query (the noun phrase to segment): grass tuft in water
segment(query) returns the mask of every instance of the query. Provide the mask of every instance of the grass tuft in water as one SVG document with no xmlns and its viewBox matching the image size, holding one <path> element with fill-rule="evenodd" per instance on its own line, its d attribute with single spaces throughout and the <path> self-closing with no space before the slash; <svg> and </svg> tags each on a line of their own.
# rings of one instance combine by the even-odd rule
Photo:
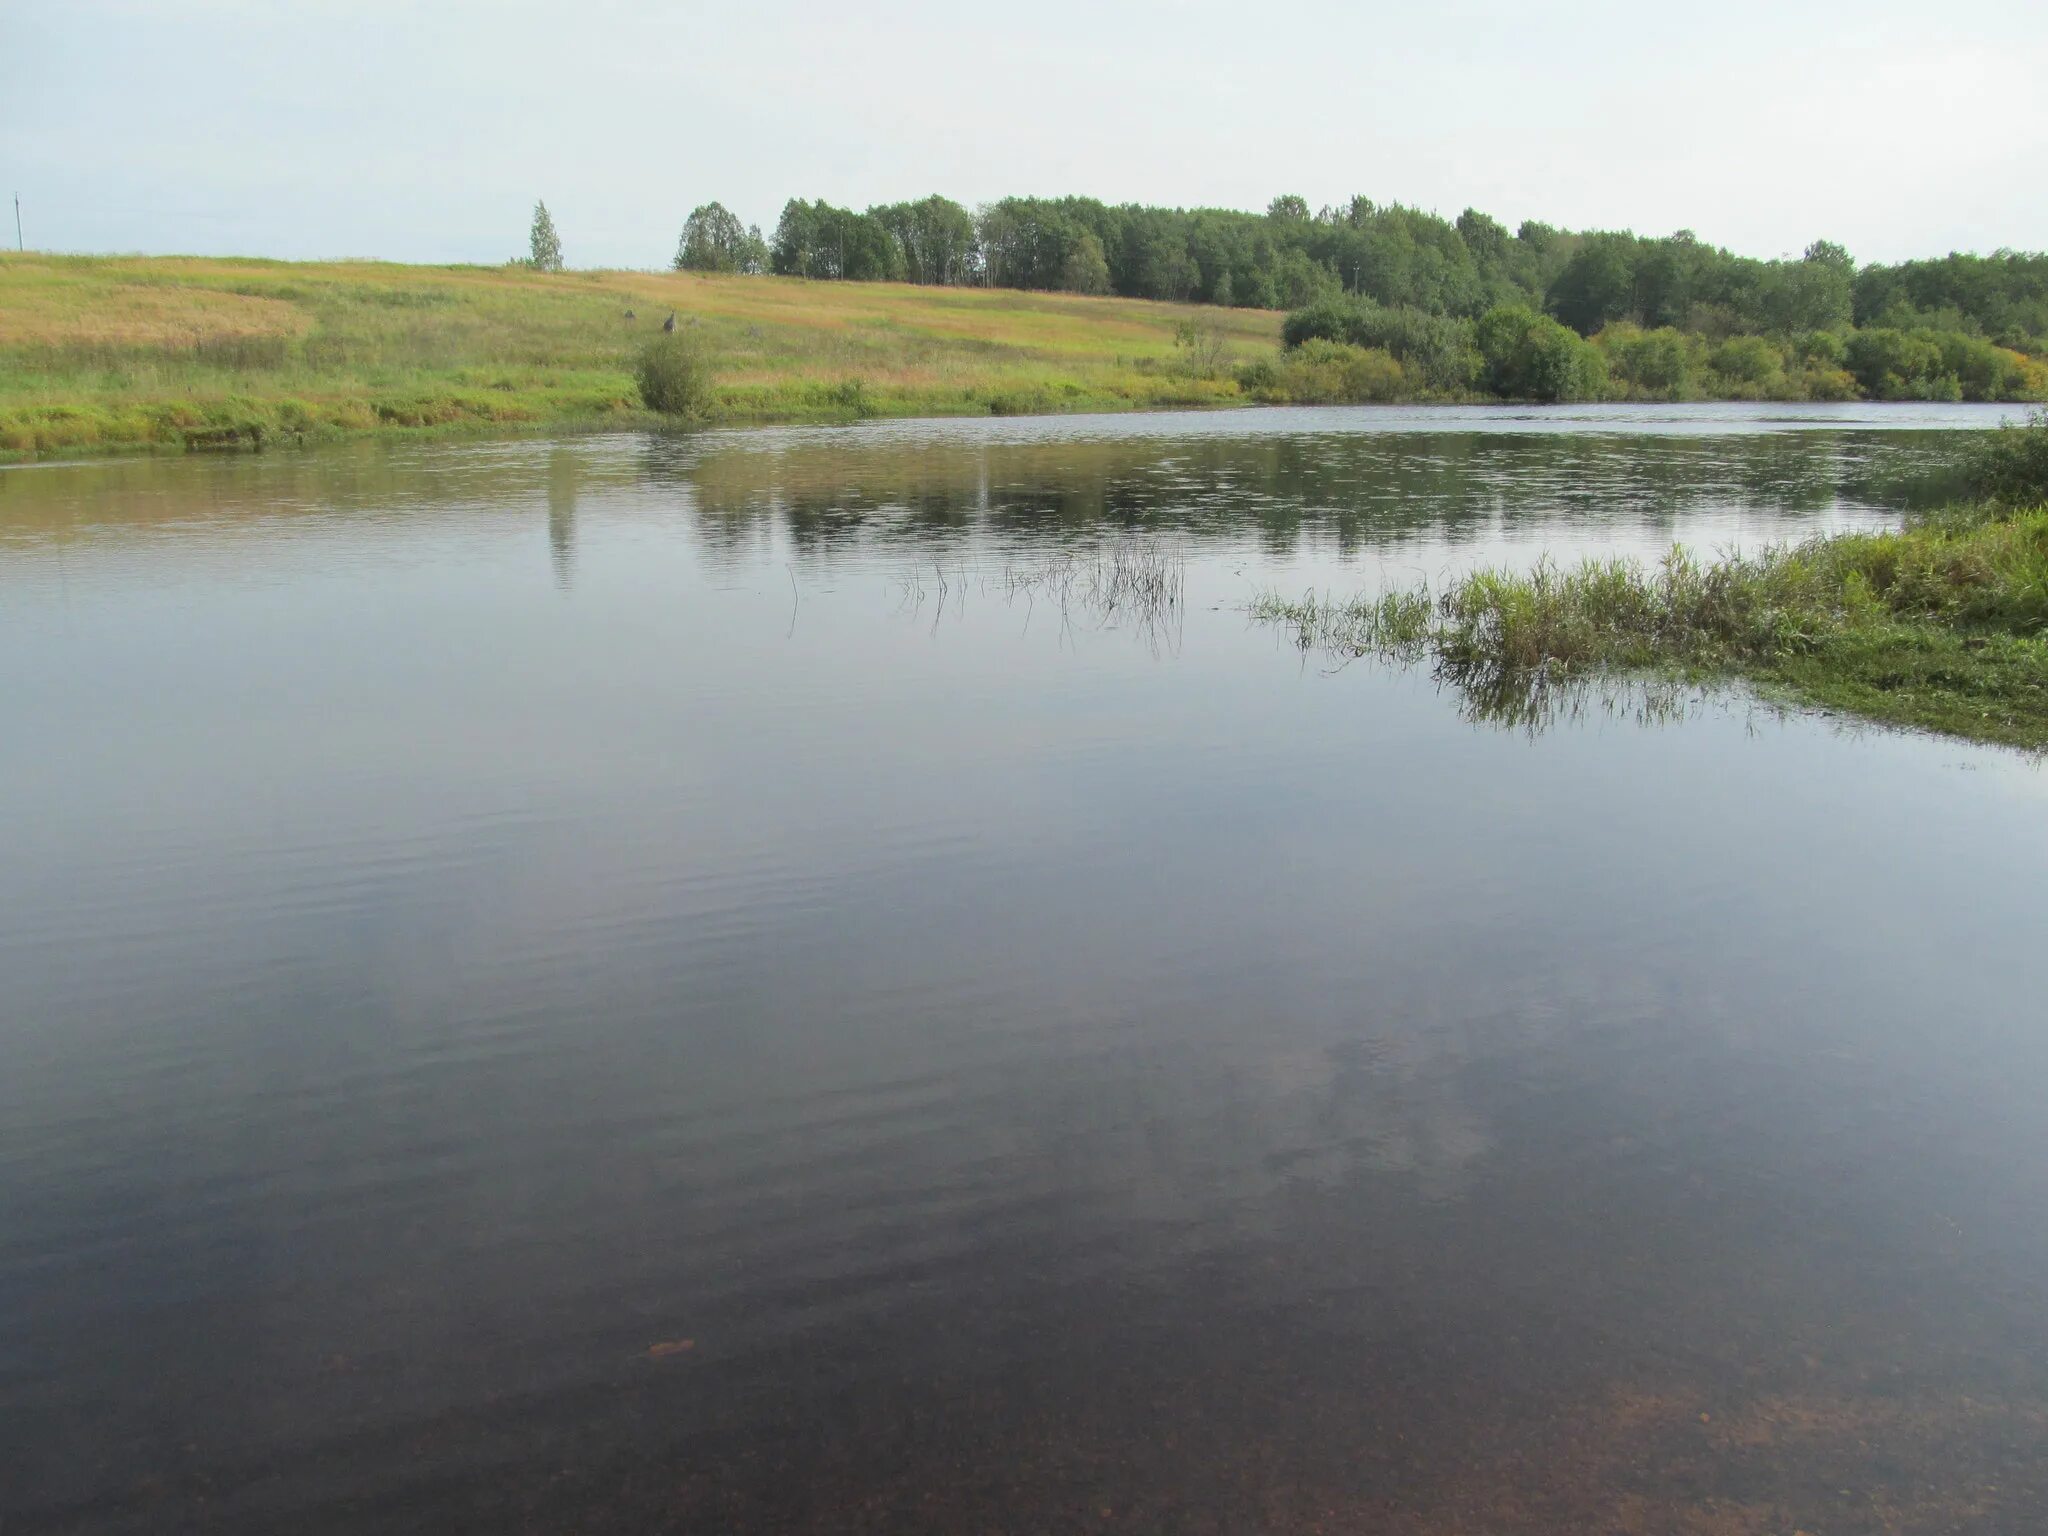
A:
<svg viewBox="0 0 2048 1536">
<path fill-rule="evenodd" d="M 2039 751 L 2048 750 L 2048 505 L 2023 509 L 1988 501 L 1948 508 L 1896 531 L 1828 536 L 1705 563 L 1678 547 L 1654 565 L 1608 557 L 1563 566 L 1545 559 L 1528 571 L 1482 570 L 1454 579 L 1435 594 L 1426 586 L 1343 601 L 1263 595 L 1249 609 L 1254 619 L 1288 627 L 1301 647 L 1334 655 L 1433 660 L 1438 678 L 1463 690 L 1479 714 L 1526 724 L 1552 690 L 1593 675 L 1738 676 L 1805 702 L 1890 723 Z M 2022 429 L 2048 438 L 2048 423 Z"/>
<path fill-rule="evenodd" d="M 1155 651 L 1177 649 L 1186 606 L 1187 557 L 1178 548 L 1143 538 L 1119 537 L 1083 550 L 1060 552 L 1027 564 L 1009 563 L 996 573 L 971 577 L 963 568 L 949 574 L 942 565 L 905 571 L 896 581 L 906 608 L 915 614 L 932 609 L 934 629 L 949 611 L 961 613 L 970 586 L 1013 605 L 1025 603 L 1028 618 L 1042 600 L 1049 606 L 1063 633 L 1072 633 L 1077 622 L 1099 629 L 1125 629 L 1142 637 Z"/>
</svg>

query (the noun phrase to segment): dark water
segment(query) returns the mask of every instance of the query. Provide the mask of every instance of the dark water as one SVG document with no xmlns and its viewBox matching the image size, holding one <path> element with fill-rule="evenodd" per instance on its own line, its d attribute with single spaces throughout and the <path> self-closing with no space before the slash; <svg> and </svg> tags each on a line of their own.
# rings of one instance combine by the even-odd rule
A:
<svg viewBox="0 0 2048 1536">
<path fill-rule="evenodd" d="M 1489 729 L 1421 672 L 1305 661 L 1239 610 L 1260 587 L 1351 589 L 1496 559 L 1747 543 L 1881 520 L 1939 491 L 1946 434 L 1996 417 L 1961 408 L 1554 413 L 1337 411 L 857 428 L 16 469 L 0 485 L 0 1531 L 1180 1532 L 2033 1533 L 2048 1527 L 2048 773 L 2021 757 L 1701 698 L 1659 726 L 1595 707 L 1542 731 Z M 1151 623 L 1055 603 L 1030 573 L 1108 548 L 1184 558 L 1186 603 Z"/>
</svg>

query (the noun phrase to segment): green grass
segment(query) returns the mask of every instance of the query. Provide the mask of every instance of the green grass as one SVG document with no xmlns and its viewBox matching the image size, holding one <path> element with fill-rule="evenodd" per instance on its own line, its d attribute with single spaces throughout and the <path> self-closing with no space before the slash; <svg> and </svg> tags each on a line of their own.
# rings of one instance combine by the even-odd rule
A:
<svg viewBox="0 0 2048 1536">
<path fill-rule="evenodd" d="M 0 255 L 0 459 L 311 440 L 356 434 L 536 430 L 596 423 L 649 424 L 633 381 L 635 359 L 671 308 L 714 360 L 711 421 L 839 420 L 867 415 L 1016 413 L 1242 403 L 1232 364 L 1274 351 L 1281 318 L 1272 313 L 1009 291 L 610 271 L 544 275 L 521 269 L 183 258 L 51 256 Z M 1174 332 L 1188 318 L 1220 339 L 1209 367 L 1189 368 Z"/>
<path fill-rule="evenodd" d="M 1892 724 L 2048 752 L 2048 505 L 2016 510 L 1984 502 L 1950 509 L 1893 532 L 1834 535 L 1705 564 L 1678 547 L 1653 567 L 1613 558 L 1562 566 L 1546 561 L 1527 573 L 1486 569 L 1452 581 L 1439 592 L 1416 588 L 1340 602 L 1263 596 L 1251 607 L 1254 618 L 1288 627 L 1300 645 L 1338 655 L 1428 659 L 1480 716 L 1526 724 L 1540 719 L 1579 681 L 1630 676 L 1687 679 L 1739 676 L 1793 700 Z"/>
</svg>

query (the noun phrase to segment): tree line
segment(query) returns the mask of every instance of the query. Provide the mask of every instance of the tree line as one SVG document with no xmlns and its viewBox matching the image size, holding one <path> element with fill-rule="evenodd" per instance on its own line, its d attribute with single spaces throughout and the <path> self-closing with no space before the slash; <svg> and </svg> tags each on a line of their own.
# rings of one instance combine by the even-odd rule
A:
<svg viewBox="0 0 2048 1536">
<path fill-rule="evenodd" d="M 1718 335 L 1626 319 L 1608 320 L 1589 336 L 1523 302 L 1498 305 L 1473 320 L 1347 296 L 1319 301 L 1289 314 L 1283 328 L 1284 352 L 1278 360 L 1254 362 L 1239 370 L 1239 383 L 1255 399 L 1310 401 L 1500 398 L 1557 401 L 1702 399 L 2008 401 L 2048 399 L 2048 361 L 1966 332 L 1919 324 L 1807 329 Z"/>
<path fill-rule="evenodd" d="M 1312 212 L 1300 196 L 1275 197 L 1265 213 L 1105 204 L 1092 198 L 1006 198 L 973 211 L 939 195 L 859 210 L 792 198 L 768 237 L 715 201 L 696 207 L 685 222 L 672 265 L 699 272 L 1003 287 L 1287 310 L 1284 357 L 1244 364 L 1238 386 L 1252 398 L 1310 400 L 1513 398 L 1544 400 L 1808 399 L 2043 400 L 2048 387 L 2048 254 L 2008 251 L 1859 266 L 1840 244 L 1817 239 L 1797 257 L 1762 261 L 1709 245 L 1686 230 L 1667 237 L 1561 229 L 1531 220 L 1514 230 L 1471 208 L 1455 219 L 1362 197 Z M 561 247 L 544 205 L 536 206 L 530 266 L 559 271 Z M 1191 368 L 1204 349 L 1186 337 L 1181 362 Z"/>
<path fill-rule="evenodd" d="M 1567 231 L 1530 219 L 1514 230 L 1471 208 L 1454 218 L 1362 197 L 1313 211 L 1301 196 L 1278 196 L 1264 213 L 1106 204 L 1091 198 L 1006 198 L 974 210 L 937 196 L 858 210 L 792 198 L 768 237 L 713 201 L 690 213 L 674 264 L 698 271 L 765 272 L 831 280 L 879 280 L 1103 293 L 1160 300 L 1293 310 L 1345 296 L 1431 315 L 1475 320 L 1502 305 L 1524 305 L 1589 337 L 1613 322 L 1696 333 L 1714 339 L 1873 327 L 1953 331 L 2021 351 L 2040 352 L 2048 340 L 2048 255 L 2007 252 L 1859 266 L 1841 245 L 1817 239 L 1796 258 L 1769 260 L 1740 256 L 1683 232 L 1657 238 L 1613 231 Z"/>
</svg>

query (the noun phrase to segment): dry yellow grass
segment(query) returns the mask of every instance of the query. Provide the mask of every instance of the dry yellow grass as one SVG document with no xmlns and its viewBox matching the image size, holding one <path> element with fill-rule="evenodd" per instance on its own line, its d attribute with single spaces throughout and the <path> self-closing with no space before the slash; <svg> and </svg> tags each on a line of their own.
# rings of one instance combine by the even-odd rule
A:
<svg viewBox="0 0 2048 1536">
<path fill-rule="evenodd" d="M 539 274 L 524 269 L 150 257 L 85 258 L 0 255 L 0 456 L 303 438 L 344 432 L 556 425 L 640 416 L 630 377 L 633 356 L 671 308 L 704 338 L 717 361 L 717 416 L 730 420 L 788 420 L 864 414 L 946 414 L 1228 403 L 1241 399 L 1227 365 L 1278 346 L 1278 314 L 1014 291 L 620 271 Z M 1174 331 L 1189 318 L 1220 336 L 1223 365 L 1197 373 L 1182 365 Z"/>
<path fill-rule="evenodd" d="M 209 337 L 298 336 L 312 327 L 312 316 L 282 300 L 183 286 L 97 281 L 66 273 L 56 281 L 34 287 L 0 285 L 0 343 L 10 346 L 126 345 L 190 345 Z"/>
</svg>

